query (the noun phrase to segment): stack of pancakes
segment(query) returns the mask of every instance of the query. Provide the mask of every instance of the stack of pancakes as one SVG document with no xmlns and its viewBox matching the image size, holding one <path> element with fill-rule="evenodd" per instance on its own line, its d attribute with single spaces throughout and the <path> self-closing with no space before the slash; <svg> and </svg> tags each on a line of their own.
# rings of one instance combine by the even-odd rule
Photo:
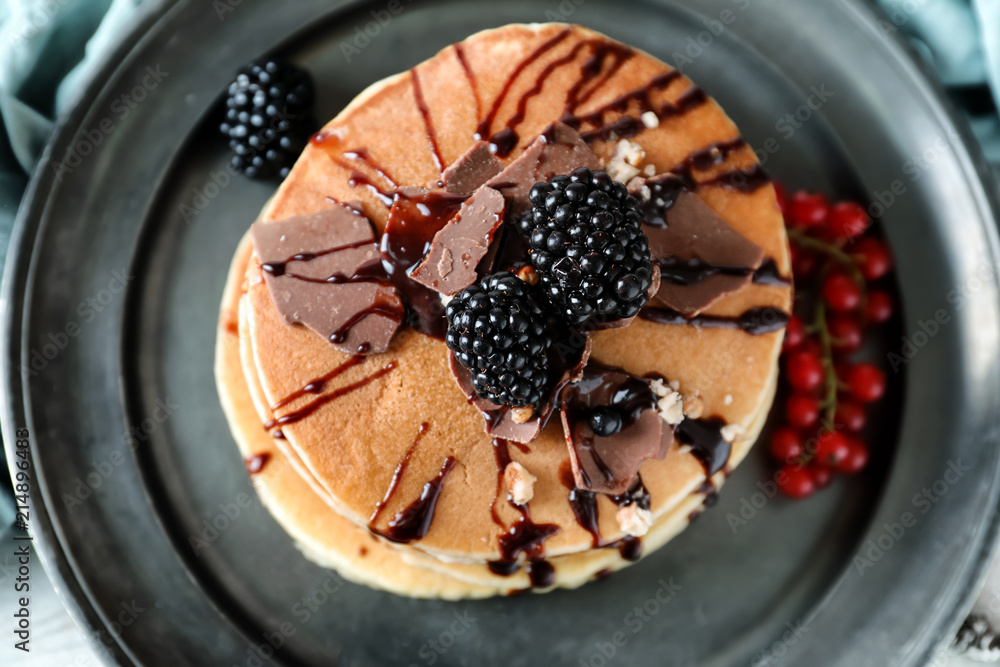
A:
<svg viewBox="0 0 1000 667">
<path fill-rule="evenodd" d="M 308 557 L 354 581 L 413 597 L 481 597 L 530 588 L 575 587 L 656 550 L 684 528 L 747 453 L 762 427 L 774 396 L 782 337 L 780 326 L 763 334 L 735 326 L 703 326 L 706 321 L 726 321 L 761 308 L 789 311 L 792 293 L 788 284 L 751 281 L 713 302 L 697 320 L 668 324 L 637 317 L 629 326 L 593 332 L 591 359 L 638 376 L 657 374 L 671 381 L 685 400 L 685 409 L 734 426 L 726 466 L 710 471 L 688 446 L 674 439 L 665 458 L 645 461 L 639 471 L 650 501 L 651 525 L 641 539 L 628 536 L 616 516 L 618 507 L 607 495 L 596 495 L 596 536 L 574 510 L 575 485 L 560 419 L 551 419 L 538 437 L 524 447 L 509 447 L 509 457 L 536 478 L 527 510 L 515 506 L 498 486 L 497 441 L 485 432 L 483 415 L 455 383 L 444 342 L 403 324 L 385 352 L 354 359 L 305 326 L 288 324 L 277 308 L 248 235 L 236 251 L 222 302 L 215 371 L 223 406 L 260 498 Z M 313 214 L 347 203 L 359 208 L 381 234 L 388 218 L 392 193 L 405 186 L 440 187 L 442 172 L 482 139 L 502 136 L 514 144 L 497 151 L 508 165 L 551 124 L 573 114 L 579 131 L 608 170 L 628 177 L 635 148 L 623 156 L 620 134 L 642 149 L 642 160 L 633 168 L 647 174 L 685 171 L 693 193 L 740 234 L 760 246 L 782 276 L 789 273 L 787 242 L 772 186 L 760 180 L 754 153 L 719 106 L 663 63 L 580 26 L 511 25 L 473 35 L 407 72 L 372 85 L 323 128 L 262 212 L 259 224 Z M 501 537 L 520 526 L 526 510 L 533 526 L 550 526 L 534 553 L 543 553 L 548 577 L 538 577 L 538 561 L 501 568 Z M 420 499 L 435 496 L 424 535 L 409 542 L 386 539 L 389 525 Z M 279 419 L 333 393 L 304 418 L 281 424 Z M 315 382 L 342 367 L 327 383 Z"/>
</svg>

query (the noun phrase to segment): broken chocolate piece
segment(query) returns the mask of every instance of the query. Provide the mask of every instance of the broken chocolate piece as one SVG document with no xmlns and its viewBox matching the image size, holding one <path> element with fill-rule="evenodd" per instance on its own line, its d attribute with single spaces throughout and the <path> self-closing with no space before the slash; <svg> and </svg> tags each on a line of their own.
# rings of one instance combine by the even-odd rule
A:
<svg viewBox="0 0 1000 667">
<path fill-rule="evenodd" d="M 566 387 L 563 393 L 560 412 L 576 486 L 582 489 L 612 495 L 625 494 L 638 480 L 638 471 L 642 463 L 650 459 L 664 459 L 673 439 L 673 428 L 662 420 L 657 410 L 657 399 L 651 388 L 649 379 L 637 377 L 619 369 L 612 369 L 593 364 L 585 369 L 580 380 Z M 607 411 L 610 407 L 620 419 L 620 429 L 607 436 L 599 436 L 593 431 L 591 418 L 595 409 Z"/>
<path fill-rule="evenodd" d="M 443 172 L 442 181 L 447 192 L 457 194 L 471 194 L 484 184 L 503 170 L 503 163 L 490 150 L 488 142 L 478 141 L 471 148 Z"/>
<path fill-rule="evenodd" d="M 555 350 L 551 361 L 562 370 L 544 405 L 536 407 L 532 417 L 526 421 L 521 422 L 511 408 L 495 404 L 487 399 L 480 398 L 475 392 L 470 371 L 460 364 L 452 352 L 448 352 L 449 367 L 458 386 L 469 402 L 481 412 L 485 421 L 485 432 L 494 437 L 528 444 L 535 439 L 548 422 L 563 390 L 570 384 L 581 377 L 589 360 L 592 344 L 590 336 L 584 336 L 580 347 L 566 346 L 566 350 Z"/>
<path fill-rule="evenodd" d="M 736 230 L 696 195 L 685 189 L 667 196 L 662 189 L 656 195 L 642 190 L 650 182 L 663 184 L 668 176 L 659 176 L 639 184 L 634 178 L 629 190 L 657 198 L 660 203 L 672 198 L 668 208 L 659 203 L 651 209 L 648 205 L 651 199 L 647 198 L 644 210 L 658 210 L 663 216 L 644 219 L 643 231 L 648 236 L 651 256 L 660 269 L 660 285 L 654 299 L 690 318 L 695 316 L 724 296 L 742 288 L 751 281 L 754 273 L 764 261 L 764 250 Z"/>
<path fill-rule="evenodd" d="M 278 311 L 286 322 L 303 324 L 328 340 L 338 349 L 349 354 L 377 354 L 386 350 L 404 315 L 404 307 L 397 290 L 389 281 L 382 266 L 373 228 L 368 218 L 345 207 L 338 206 L 315 214 L 252 224 L 251 234 L 256 254 L 262 266 L 265 282 Z"/>
<path fill-rule="evenodd" d="M 528 196 L 531 187 L 538 182 L 547 181 L 557 174 L 568 174 L 581 166 L 600 171 L 602 166 L 598 158 L 576 130 L 560 121 L 551 125 L 532 142 L 517 159 L 512 162 L 501 172 L 485 183 L 503 194 L 507 201 L 507 220 L 515 220 L 532 208 Z"/>
<path fill-rule="evenodd" d="M 464 202 L 456 215 L 452 218 L 435 234 L 423 259 L 409 274 L 412 280 L 443 294 L 453 295 L 472 284 L 478 279 L 476 268 L 491 246 L 495 234 L 503 221 L 504 199 L 500 192 L 484 186 L 478 189 L 474 195 Z"/>
<path fill-rule="evenodd" d="M 688 190 L 684 180 L 680 176 L 669 173 L 654 176 L 650 178 L 636 177 L 629 181 L 627 186 L 629 193 L 640 202 L 643 213 L 643 221 L 646 225 L 659 226 L 666 226 L 667 211 L 673 206 L 679 194 Z"/>
</svg>

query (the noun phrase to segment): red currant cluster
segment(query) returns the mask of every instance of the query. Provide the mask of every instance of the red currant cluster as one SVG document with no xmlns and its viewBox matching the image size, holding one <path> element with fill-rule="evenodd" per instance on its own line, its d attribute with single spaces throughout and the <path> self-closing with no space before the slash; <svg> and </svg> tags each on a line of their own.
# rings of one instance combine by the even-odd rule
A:
<svg viewBox="0 0 1000 667">
<path fill-rule="evenodd" d="M 844 201 L 831 205 L 824 195 L 799 190 L 787 198 L 781 185 L 775 184 L 789 236 L 799 306 L 811 306 L 812 316 L 806 321 L 794 314 L 788 324 L 783 349 L 785 365 L 784 379 L 790 391 L 785 407 L 788 425 L 774 431 L 769 450 L 782 467 L 775 480 L 780 490 L 789 497 L 801 499 L 828 485 L 834 473 L 854 474 L 866 467 L 870 451 L 859 435 L 866 422 L 866 405 L 881 399 L 886 389 L 886 375 L 876 364 L 852 361 L 850 357 L 862 347 L 866 328 L 885 323 L 893 316 L 893 302 L 888 292 L 870 285 L 888 275 L 893 263 L 886 242 L 866 234 L 871 224 L 865 209 L 855 202 Z"/>
</svg>

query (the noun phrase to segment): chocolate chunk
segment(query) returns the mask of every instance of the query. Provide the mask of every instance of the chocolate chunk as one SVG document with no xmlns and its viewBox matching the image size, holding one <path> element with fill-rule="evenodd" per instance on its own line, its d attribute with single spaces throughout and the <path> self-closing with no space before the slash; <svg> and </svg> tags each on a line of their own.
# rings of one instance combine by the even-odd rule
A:
<svg viewBox="0 0 1000 667">
<path fill-rule="evenodd" d="M 457 214 L 446 223 L 433 237 L 428 252 L 408 276 L 413 280 L 443 294 L 453 295 L 477 281 L 477 266 L 489 250 L 497 230 L 503 222 L 504 198 L 499 192 L 485 186 L 478 189 L 475 194 L 463 203 Z"/>
<path fill-rule="evenodd" d="M 548 399 L 544 405 L 537 409 L 530 419 L 522 423 L 515 421 L 514 415 L 510 407 L 498 405 L 477 395 L 473 387 L 471 372 L 460 364 L 451 351 L 448 352 L 449 367 L 456 382 L 468 402 L 477 408 L 483 415 L 486 433 L 491 436 L 528 444 L 535 439 L 548 422 L 560 394 L 568 384 L 580 378 L 589 360 L 592 343 L 590 337 L 583 337 L 581 346 L 573 347 L 568 345 L 561 355 L 559 351 L 555 351 L 551 360 L 553 364 L 561 369 L 559 378 L 553 386 Z"/>
<path fill-rule="evenodd" d="M 652 459 L 664 459 L 673 439 L 673 429 L 659 416 L 656 397 L 651 388 L 649 379 L 638 377 L 621 370 L 606 368 L 593 364 L 585 369 L 580 380 L 565 388 L 560 412 L 576 486 L 583 489 L 613 495 L 625 494 L 638 480 L 638 470 L 645 461 Z M 620 429 L 608 436 L 598 436 L 590 426 L 596 408 L 600 415 L 610 410 L 620 422 Z"/>
<path fill-rule="evenodd" d="M 396 288 L 389 282 L 382 265 L 372 225 L 368 218 L 347 208 L 339 206 L 319 213 L 271 222 L 258 222 L 251 226 L 251 235 L 257 256 L 262 265 L 264 278 L 276 307 L 286 322 L 303 324 L 328 340 L 338 349 L 350 354 L 376 354 L 386 350 L 404 315 L 404 307 Z"/>
<path fill-rule="evenodd" d="M 488 142 L 479 141 L 443 172 L 442 181 L 447 192 L 458 194 L 471 194 L 484 184 L 503 170 L 503 163 L 490 150 Z"/>
<path fill-rule="evenodd" d="M 696 195 L 684 189 L 667 196 L 662 189 L 658 194 L 651 188 L 652 197 L 645 198 L 647 214 L 652 208 L 664 216 L 644 219 L 643 230 L 648 237 L 651 255 L 660 269 L 660 285 L 654 299 L 690 318 L 695 316 L 724 296 L 742 288 L 751 281 L 755 270 L 762 265 L 765 254 L 762 248 L 738 232 Z M 634 179 L 629 185 L 630 190 L 641 193 L 647 179 Z M 649 206 L 651 199 L 670 200 L 669 206 Z M 648 179 L 655 184 L 670 183 L 668 175 Z"/>
<path fill-rule="evenodd" d="M 685 182 L 678 176 L 671 173 L 666 173 L 647 178 L 638 176 L 629 181 L 627 186 L 629 193 L 641 203 L 644 221 L 647 225 L 660 226 L 665 226 L 667 211 L 672 207 L 680 193 L 688 190 Z"/>
<path fill-rule="evenodd" d="M 536 182 L 547 181 L 555 175 L 568 174 L 577 168 L 582 167 L 598 170 L 602 168 L 600 161 L 577 131 L 563 123 L 557 122 L 551 125 L 528 146 L 522 154 L 497 175 L 488 181 L 487 185 L 501 192 L 507 200 L 507 220 L 515 220 L 532 207 L 527 195 Z"/>
</svg>

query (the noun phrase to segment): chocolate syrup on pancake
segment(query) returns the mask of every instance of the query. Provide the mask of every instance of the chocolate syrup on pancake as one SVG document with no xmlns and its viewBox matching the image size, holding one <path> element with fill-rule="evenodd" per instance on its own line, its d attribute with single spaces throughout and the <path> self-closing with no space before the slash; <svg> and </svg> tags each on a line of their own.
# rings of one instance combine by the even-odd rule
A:
<svg viewBox="0 0 1000 667">
<path fill-rule="evenodd" d="M 365 357 L 357 355 L 350 358 L 327 373 L 320 377 L 312 380 L 301 388 L 297 390 L 270 406 L 272 412 L 276 411 L 289 404 L 295 400 L 307 394 L 321 394 L 325 389 L 326 383 L 338 376 L 347 370 L 364 362 Z"/>
<path fill-rule="evenodd" d="M 753 308 L 739 316 L 735 317 L 708 315 L 700 315 L 690 318 L 686 318 L 679 312 L 670 308 L 647 306 L 640 310 L 639 317 L 645 320 L 668 325 L 687 325 L 705 328 L 724 328 L 739 329 L 751 335 L 761 335 L 781 330 L 787 325 L 790 315 L 783 310 L 771 307 Z"/>
<path fill-rule="evenodd" d="M 389 486 L 381 501 L 378 502 L 374 511 L 369 520 L 369 527 L 373 526 L 396 492 L 401 481 L 402 477 L 417 446 L 424 436 L 430 430 L 430 426 L 428 422 L 423 422 L 419 428 L 417 435 L 412 443 L 407 450 L 404 456 L 397 465 L 395 469 Z"/>
<path fill-rule="evenodd" d="M 365 386 L 391 372 L 396 366 L 396 361 L 392 361 L 384 367 L 372 374 L 352 384 L 337 389 L 328 394 L 324 394 L 300 409 L 278 418 L 265 422 L 264 429 L 269 430 L 275 427 L 297 422 L 308 417 L 324 405 Z"/>
<path fill-rule="evenodd" d="M 390 217 L 380 243 L 382 263 L 389 278 L 403 295 L 409 312 L 405 322 L 425 335 L 443 340 L 447 327 L 443 306 L 437 293 L 410 279 L 407 273 L 421 261 L 428 251 L 435 235 L 458 211 L 469 196 L 433 191 L 410 193 L 399 191 L 394 196 Z"/>
<path fill-rule="evenodd" d="M 556 46 L 570 35 L 573 31 L 572 27 L 567 27 L 538 47 L 526 58 L 519 63 L 509 76 L 494 101 L 488 113 L 479 123 L 474 137 L 477 140 L 486 140 L 490 135 L 491 126 L 498 112 L 514 83 L 523 71 L 544 54 Z"/>
<path fill-rule="evenodd" d="M 641 554 L 641 540 L 633 536 L 627 536 L 615 541 L 605 541 L 600 534 L 596 493 L 574 487 L 568 497 L 569 503 L 578 524 L 591 534 L 593 548 L 617 548 L 623 559 L 631 561 L 637 560 Z M 627 493 L 608 497 L 620 507 L 636 503 L 640 508 L 649 510 L 651 502 L 650 494 L 640 479 Z"/>
<path fill-rule="evenodd" d="M 364 240 L 336 246 L 326 249 L 313 252 L 308 252 L 298 253 L 287 258 L 279 262 L 268 262 L 262 264 L 262 270 L 270 274 L 275 277 L 279 277 L 285 275 L 288 264 L 295 261 L 304 262 L 308 262 L 320 257 L 336 253 L 344 250 L 360 248 L 371 244 L 372 240 Z"/>
<path fill-rule="evenodd" d="M 779 286 L 791 286 L 791 280 L 783 276 L 777 266 L 776 262 L 772 259 L 766 259 L 753 275 L 753 282 L 757 284 Z"/>
<path fill-rule="evenodd" d="M 260 473 L 271 458 L 270 454 L 265 452 L 265 453 L 258 454 L 245 459 L 244 460 L 245 467 L 249 475 L 251 475 Z"/>
<path fill-rule="evenodd" d="M 414 98 L 423 120 L 426 130 L 428 142 L 435 165 L 439 172 L 443 171 L 444 165 L 439 148 L 436 135 L 427 105 L 424 99 L 417 68 L 410 69 Z"/>
<path fill-rule="evenodd" d="M 423 538 L 429 530 L 432 522 L 436 504 L 442 490 L 444 481 L 455 464 L 455 457 L 449 456 L 445 460 L 438 474 L 424 485 L 421 495 L 392 519 L 385 530 L 369 528 L 374 532 L 394 542 L 401 543 L 409 543 Z"/>
<path fill-rule="evenodd" d="M 492 518 L 495 523 L 506 530 L 498 539 L 501 555 L 501 560 L 487 562 L 489 569 L 495 574 L 502 576 L 510 576 L 520 569 L 519 554 L 524 553 L 527 559 L 526 571 L 533 587 L 547 587 L 554 583 L 555 576 L 553 567 L 544 560 L 544 541 L 561 530 L 556 524 L 536 524 L 531 520 L 529 506 L 515 504 L 508 495 L 508 503 L 522 515 L 508 528 L 497 514 L 496 505 L 503 491 L 504 472 L 511 461 L 509 444 L 521 445 L 501 438 L 493 439 L 494 455 L 497 467 L 497 487 L 495 496 L 490 508 Z"/>
<path fill-rule="evenodd" d="M 687 418 L 677 426 L 675 431 L 678 441 L 691 447 L 691 452 L 701 463 L 708 477 L 712 476 L 726 465 L 731 451 L 731 444 L 723 438 L 721 431 L 726 424 L 723 420 L 718 418 L 696 419 Z"/>
</svg>

